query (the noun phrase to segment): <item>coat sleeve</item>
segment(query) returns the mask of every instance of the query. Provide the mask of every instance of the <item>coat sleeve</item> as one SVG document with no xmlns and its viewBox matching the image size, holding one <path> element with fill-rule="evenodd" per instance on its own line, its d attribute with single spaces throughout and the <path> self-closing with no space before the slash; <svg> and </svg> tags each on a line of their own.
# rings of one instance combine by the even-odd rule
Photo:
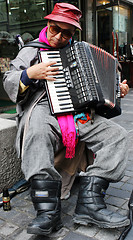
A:
<svg viewBox="0 0 133 240">
<path fill-rule="evenodd" d="M 37 55 L 37 50 L 38 49 L 29 47 L 30 48 L 24 48 L 20 51 L 15 59 L 11 61 L 10 66 L 10 70 L 5 73 L 3 79 L 3 84 L 4 88 L 7 93 L 9 97 L 13 102 L 17 103 L 18 99 L 19 89 L 19 85 L 21 77 L 22 72 L 29 67 L 34 64 L 38 62 Z"/>
</svg>

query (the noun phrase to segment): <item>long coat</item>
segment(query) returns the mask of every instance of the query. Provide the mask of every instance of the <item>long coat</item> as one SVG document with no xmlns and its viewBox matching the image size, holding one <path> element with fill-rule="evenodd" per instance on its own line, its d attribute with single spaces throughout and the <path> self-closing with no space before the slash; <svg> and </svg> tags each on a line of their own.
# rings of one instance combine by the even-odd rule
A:
<svg viewBox="0 0 133 240">
<path fill-rule="evenodd" d="M 21 77 L 22 71 L 35 64 L 38 64 L 38 48 L 29 47 L 25 48 L 24 48 L 20 51 L 15 59 L 11 61 L 10 66 L 10 70 L 8 71 L 4 74 L 3 83 L 5 90 L 7 93 L 10 99 L 15 103 L 16 103 L 17 119 L 17 123 L 18 129 L 16 145 L 17 150 L 18 154 L 18 157 L 20 157 L 22 137 L 23 135 L 23 131 L 25 120 L 24 114 L 26 116 L 29 110 L 44 91 L 44 89 L 38 89 L 38 85 L 35 81 L 23 94 L 19 95 L 19 85 Z M 20 123 L 19 125 L 21 119 L 23 115 L 23 121 L 20 126 Z"/>
<path fill-rule="evenodd" d="M 78 123 L 79 132 L 81 141 L 84 142 L 87 150 L 87 155 L 90 149 L 97 154 L 93 164 L 89 165 L 86 169 L 85 175 L 90 176 L 92 175 L 102 177 L 111 181 L 117 181 L 122 178 L 124 173 L 127 159 L 125 149 L 127 149 L 127 132 L 123 128 L 111 121 L 97 115 L 96 114 L 94 124 L 86 123 L 85 125 Z M 23 49 L 19 52 L 17 57 L 11 62 L 10 70 L 5 73 L 4 78 L 4 87 L 10 98 L 13 102 L 17 103 L 17 115 L 18 129 L 16 141 L 16 147 L 19 157 L 22 156 L 23 151 L 24 127 L 27 126 L 27 117 L 29 113 L 34 117 L 30 118 L 35 125 L 38 131 L 38 123 L 33 121 L 38 113 L 41 106 L 41 101 L 39 106 L 37 108 L 37 114 L 33 111 L 29 112 L 34 108 L 37 100 L 41 98 L 45 91 L 43 87 L 38 87 L 38 80 L 34 81 L 26 91 L 21 96 L 19 93 L 19 84 L 21 77 L 22 71 L 33 65 L 38 63 L 38 54 L 37 56 L 38 48 L 29 47 Z M 54 153 L 48 149 L 45 149 L 50 156 L 51 162 L 52 163 L 48 162 L 48 154 L 45 160 L 49 166 L 49 171 L 57 177 L 54 179 L 59 179 L 59 175 L 55 170 L 53 166 L 54 156 L 55 151 L 59 141 L 61 141 L 61 133 L 58 122 L 55 117 L 51 117 L 48 105 L 47 98 L 43 99 L 45 102 L 45 109 L 43 109 L 43 117 L 46 109 L 47 115 L 45 118 L 46 122 L 50 125 L 51 130 L 53 130 L 53 125 L 55 131 L 51 132 L 53 138 L 51 142 L 54 142 Z M 40 156 L 40 150 L 38 147 L 38 152 L 37 154 L 35 150 L 33 154 L 27 147 L 30 159 L 26 152 L 25 157 L 25 172 L 29 170 L 26 176 L 30 176 L 36 172 L 34 167 L 32 174 L 28 167 L 29 166 L 33 166 L 32 159 L 31 155 L 38 154 Z M 44 141 L 39 144 L 43 146 L 46 141 L 46 133 L 43 140 Z M 42 159 L 44 158 L 43 154 L 44 152 L 46 156 L 46 151 L 42 151 Z M 45 119 L 41 118 L 42 123 L 42 127 Z M 29 148 L 32 146 L 27 144 Z M 48 133 L 47 135 L 47 141 L 48 139 Z M 31 132 L 33 128 L 32 125 Z M 28 136 L 30 136 L 30 132 Z"/>
<path fill-rule="evenodd" d="M 17 56 L 10 64 L 10 70 L 5 73 L 3 81 L 4 87 L 10 98 L 15 104 L 16 102 L 17 118 L 17 124 L 18 130 L 16 140 L 16 147 L 19 159 L 21 157 L 22 153 L 24 130 L 26 123 L 30 113 L 31 116 L 32 112 L 32 109 L 38 100 L 41 99 L 42 95 L 45 94 L 45 90 L 42 88 L 38 88 L 38 81 L 34 81 L 30 88 L 26 90 L 23 94 L 20 95 L 19 90 L 19 83 L 23 70 L 35 64 L 38 64 L 38 48 L 28 47 L 20 51 Z M 80 165 L 81 170 L 85 170 L 86 164 L 85 152 L 83 155 L 84 146 L 85 145 L 81 144 L 76 151 L 76 156 L 78 155 L 78 157 L 76 157 L 72 160 L 71 159 L 71 164 L 66 161 L 66 163 L 64 166 L 65 151 L 63 150 L 58 154 L 55 155 L 55 165 L 57 169 L 61 169 L 65 170 L 68 174 L 73 175 L 75 174 L 78 167 Z M 82 160 L 82 165 L 81 162 L 81 158 Z M 79 154 L 79 150 L 80 148 L 80 152 Z"/>
</svg>

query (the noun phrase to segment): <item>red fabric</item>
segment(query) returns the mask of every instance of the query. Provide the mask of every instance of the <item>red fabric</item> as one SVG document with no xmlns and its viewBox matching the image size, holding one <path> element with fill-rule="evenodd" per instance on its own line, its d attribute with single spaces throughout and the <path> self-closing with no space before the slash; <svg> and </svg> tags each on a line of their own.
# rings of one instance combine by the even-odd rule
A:
<svg viewBox="0 0 133 240">
<path fill-rule="evenodd" d="M 50 44 L 47 39 L 46 34 L 48 27 L 47 25 L 46 27 L 42 29 L 39 35 L 39 41 L 42 42 L 46 43 L 46 44 L 50 45 Z M 43 48 L 43 50 L 44 50 L 44 49 Z"/>
<path fill-rule="evenodd" d="M 76 134 L 75 125 L 74 121 L 73 116 L 72 114 L 67 114 L 69 115 L 65 115 L 57 116 L 58 121 L 62 134 L 62 139 L 63 143 L 66 148 L 66 153 L 65 157 L 70 159 L 74 157 L 75 155 L 75 144 Z M 46 35 L 47 29 L 49 27 L 44 27 L 46 28 L 43 28 L 39 35 L 39 41 L 42 42 L 46 43 L 46 44 L 50 45 L 47 39 Z"/>
<path fill-rule="evenodd" d="M 85 115 L 87 119 L 86 120 L 82 120 L 82 118 L 77 120 L 79 121 L 79 122 L 83 124 L 84 124 L 90 120 L 91 120 L 90 115 L 89 117 L 89 113 L 86 113 Z"/>
<path fill-rule="evenodd" d="M 46 19 L 56 21 L 63 22 L 73 25 L 81 30 L 81 25 L 80 27 L 79 21 L 82 15 L 82 12 L 77 8 L 73 5 L 72 4 L 64 3 L 56 3 L 52 12 L 52 13 L 44 17 Z"/>
<path fill-rule="evenodd" d="M 71 114 L 63 116 L 57 116 L 58 122 L 59 123 L 62 134 L 62 139 L 63 143 L 66 148 L 66 153 L 65 157 L 70 159 L 74 157 L 75 156 L 75 152 L 76 136 L 75 124 L 74 122 L 73 115 Z"/>
</svg>

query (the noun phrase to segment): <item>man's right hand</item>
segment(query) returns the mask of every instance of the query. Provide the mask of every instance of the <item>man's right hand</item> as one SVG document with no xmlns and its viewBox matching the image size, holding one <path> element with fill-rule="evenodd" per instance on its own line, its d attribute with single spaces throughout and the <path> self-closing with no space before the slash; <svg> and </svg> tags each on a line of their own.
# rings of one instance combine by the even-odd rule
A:
<svg viewBox="0 0 133 240">
<path fill-rule="evenodd" d="M 46 63 L 44 63 L 42 62 L 36 65 L 32 66 L 27 69 L 27 74 L 30 79 L 43 79 L 51 81 L 55 81 L 57 79 L 52 76 L 59 74 L 58 70 L 60 69 L 57 67 L 53 67 L 51 66 L 56 64 L 56 62 L 51 62 L 53 61 Z"/>
</svg>

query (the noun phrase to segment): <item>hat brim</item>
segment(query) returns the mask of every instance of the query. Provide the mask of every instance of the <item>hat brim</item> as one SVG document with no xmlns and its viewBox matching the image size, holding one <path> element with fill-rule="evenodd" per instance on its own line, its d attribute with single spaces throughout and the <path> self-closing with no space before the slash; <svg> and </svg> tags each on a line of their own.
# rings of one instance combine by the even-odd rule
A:
<svg viewBox="0 0 133 240">
<path fill-rule="evenodd" d="M 70 18 L 62 16 L 51 14 L 48 15 L 43 18 L 46 19 L 55 21 L 67 23 L 72 25 L 81 30 L 82 30 L 82 29 L 79 23 L 76 21 Z"/>
</svg>

